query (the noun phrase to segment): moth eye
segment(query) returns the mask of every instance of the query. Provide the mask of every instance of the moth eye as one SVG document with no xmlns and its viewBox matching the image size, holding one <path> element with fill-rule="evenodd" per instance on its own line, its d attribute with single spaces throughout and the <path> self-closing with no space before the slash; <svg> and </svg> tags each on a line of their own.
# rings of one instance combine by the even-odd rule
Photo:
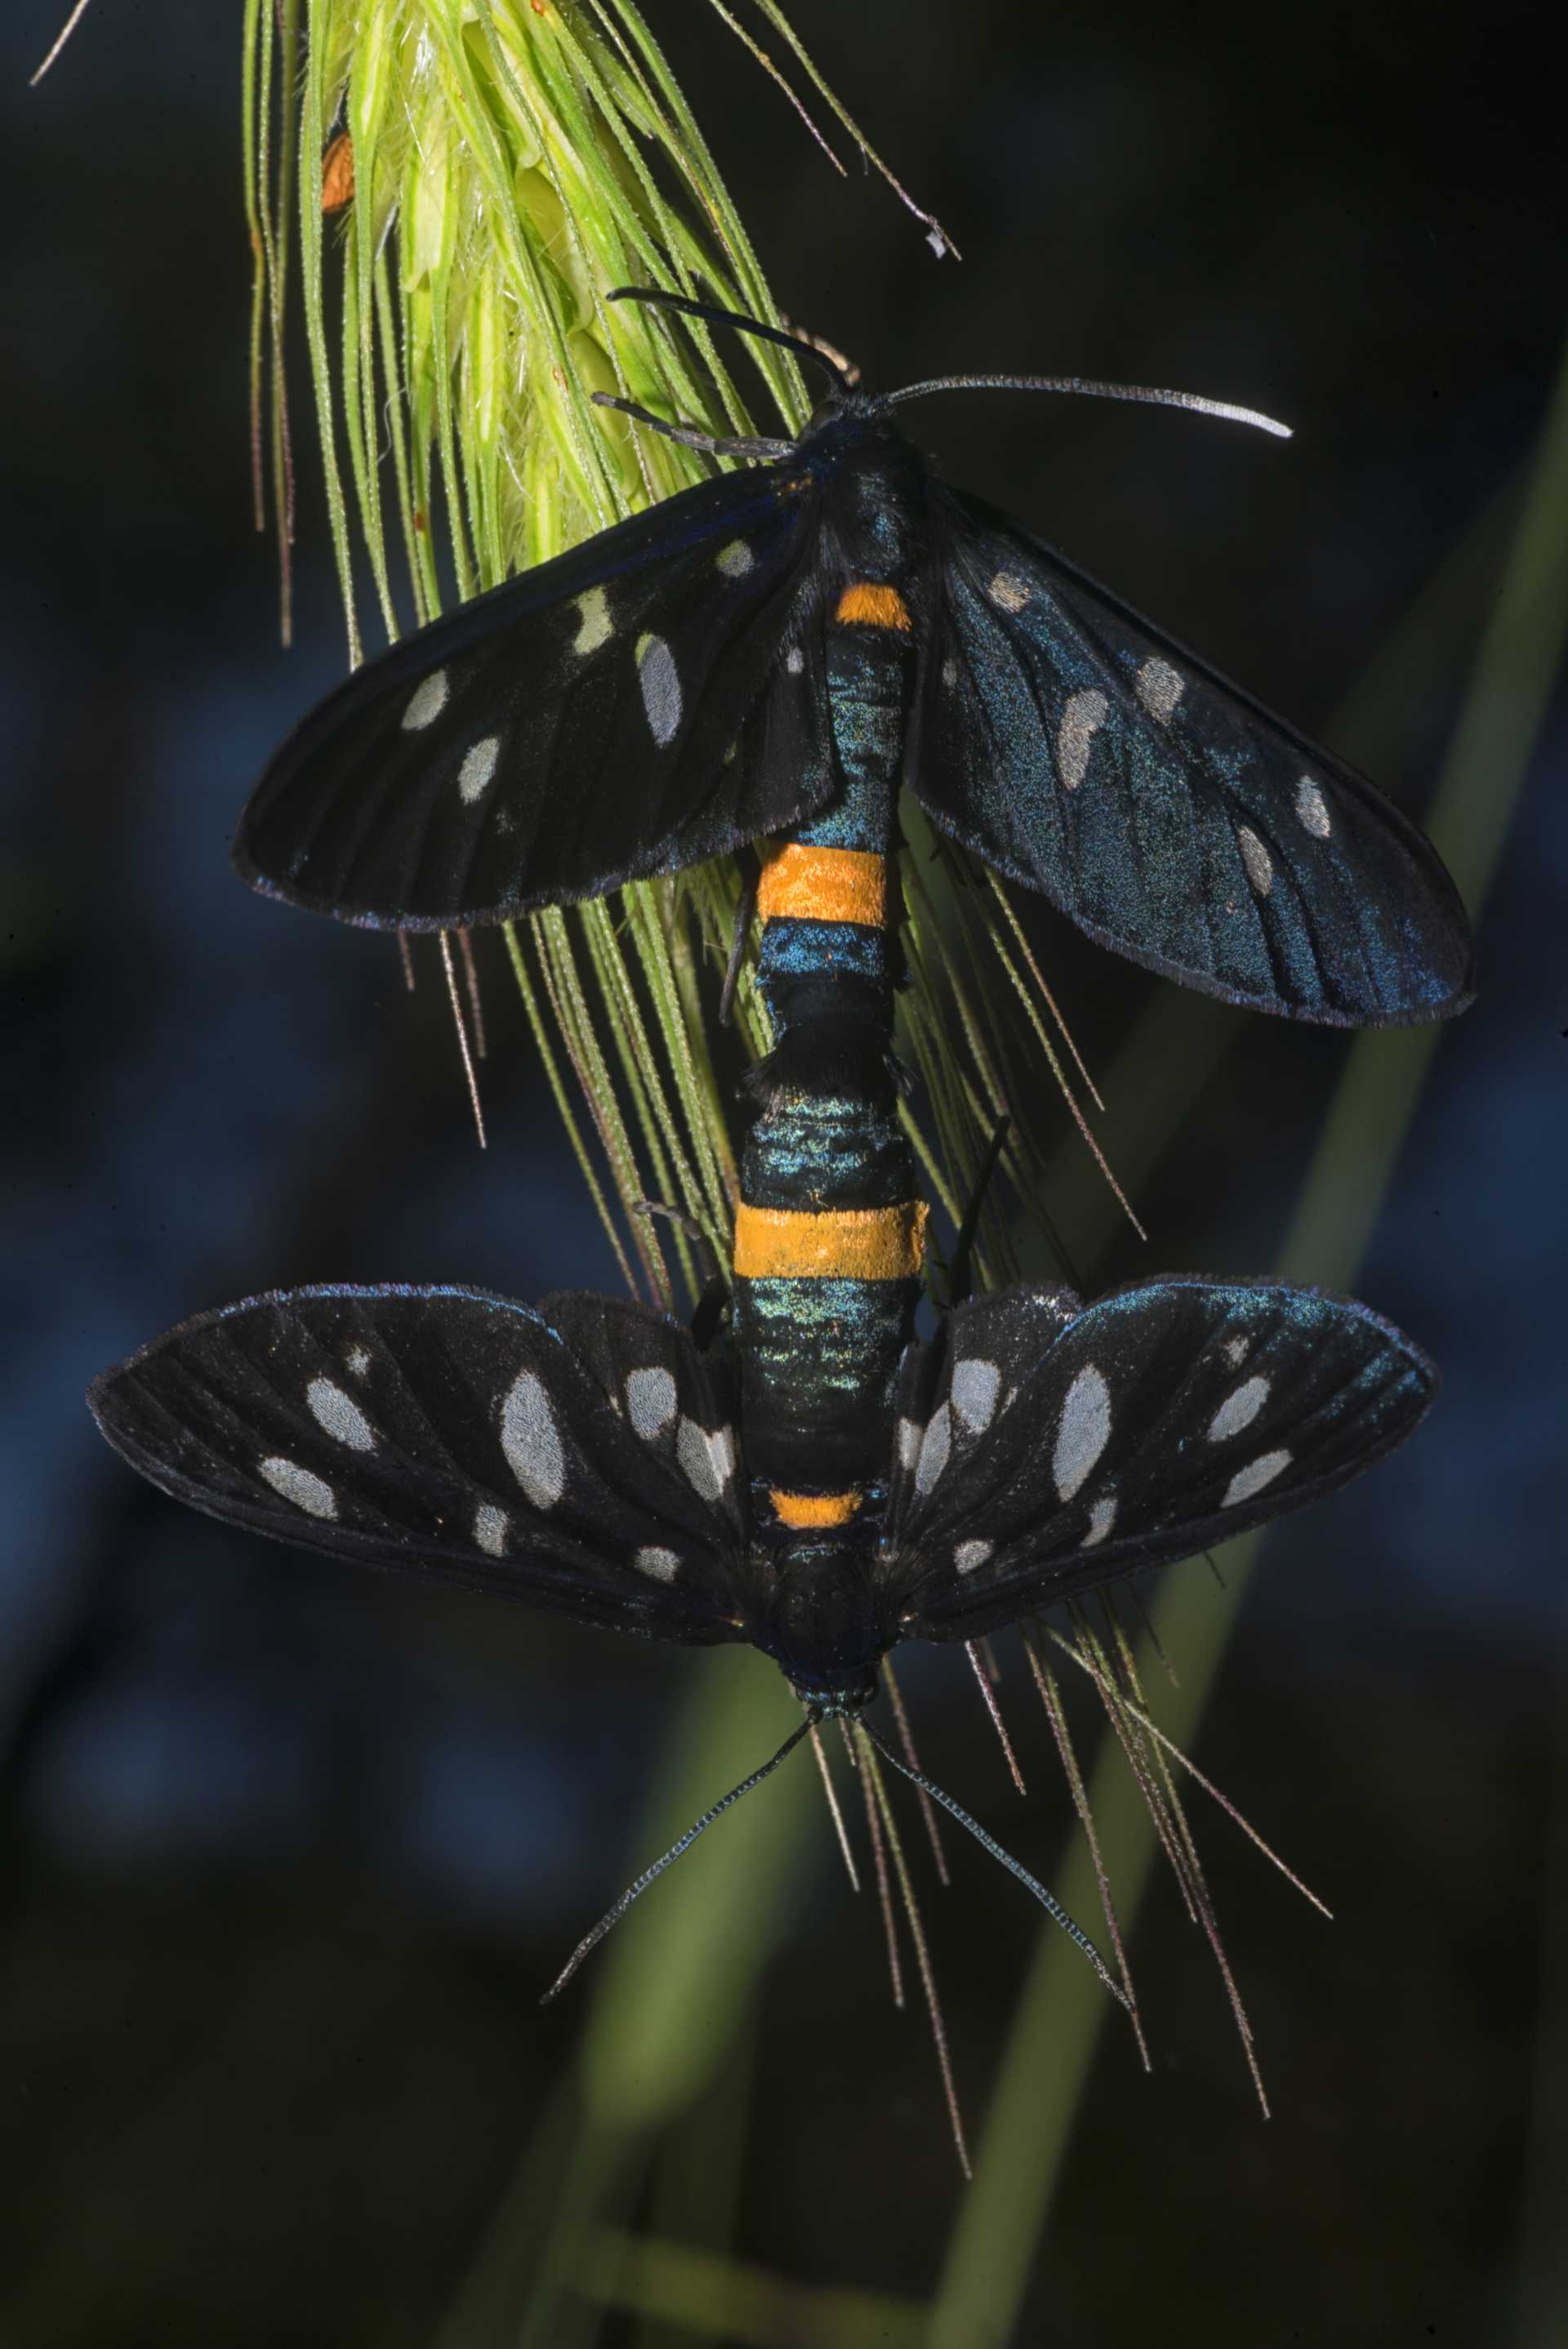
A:
<svg viewBox="0 0 1568 2349">
<path fill-rule="evenodd" d="M 1088 1528 L 1080 1545 L 1080 1548 L 1093 1547 L 1105 1539 L 1110 1531 L 1117 1514 L 1118 1503 L 1116 1496 L 1109 1496 L 1097 1501 L 1090 1506 Z"/>
<path fill-rule="evenodd" d="M 501 745 L 500 736 L 490 736 L 474 744 L 465 755 L 459 771 L 459 785 L 460 796 L 465 803 L 471 804 L 480 798 L 495 774 Z"/>
<path fill-rule="evenodd" d="M 1108 695 L 1097 688 L 1085 688 L 1072 694 L 1064 707 L 1057 735 L 1057 764 L 1065 789 L 1075 791 L 1082 784 L 1087 772 L 1094 734 L 1106 719 L 1109 707 Z"/>
<path fill-rule="evenodd" d="M 634 1554 L 634 1564 L 642 1572 L 666 1584 L 673 1581 L 680 1563 L 678 1555 L 667 1547 L 651 1546 L 639 1548 Z"/>
<path fill-rule="evenodd" d="M 1091 1363 L 1079 1371 L 1070 1385 L 1060 1413 L 1053 1462 L 1053 1475 L 1059 1499 L 1067 1502 L 1077 1494 L 1109 1442 L 1111 1424 L 1110 1402 L 1106 1381 Z"/>
<path fill-rule="evenodd" d="M 1320 838 L 1328 838 L 1332 828 L 1330 814 L 1321 790 L 1312 778 L 1304 774 L 1298 781 L 1295 802 L 1297 817 L 1306 831 Z"/>
<path fill-rule="evenodd" d="M 560 1500 L 565 1485 L 565 1458 L 555 1418 L 542 1381 L 532 1371 L 521 1371 L 503 1400 L 500 1412 L 500 1440 L 503 1453 L 520 1485 L 535 1506 L 545 1510 Z"/>
<path fill-rule="evenodd" d="M 490 1555 L 499 1557 L 505 1554 L 509 1526 L 507 1513 L 492 1504 L 481 1503 L 476 1509 L 472 1524 L 473 1537 L 478 1547 Z"/>
<path fill-rule="evenodd" d="M 571 648 L 579 658 L 592 653 L 609 641 L 614 633 L 606 590 L 602 585 L 588 590 L 574 600 L 579 618 L 579 628 Z"/>
<path fill-rule="evenodd" d="M 306 1405 L 321 1428 L 335 1440 L 360 1452 L 376 1449 L 376 1435 L 359 1405 L 340 1387 L 323 1376 L 311 1380 L 305 1392 Z"/>
<path fill-rule="evenodd" d="M 1266 897 L 1272 886 L 1274 870 L 1271 857 L 1262 840 L 1247 826 L 1238 827 L 1236 839 L 1249 884 L 1259 897 Z"/>
<path fill-rule="evenodd" d="M 280 1455 L 262 1459 L 258 1464 L 258 1473 L 278 1495 L 307 1513 L 321 1519 L 333 1520 L 338 1516 L 336 1496 L 331 1485 L 311 1471 Z"/>
<path fill-rule="evenodd" d="M 1208 1437 L 1211 1442 L 1222 1441 L 1241 1432 L 1256 1417 L 1269 1392 L 1270 1381 L 1266 1377 L 1253 1376 L 1233 1391 L 1218 1408 L 1209 1426 Z"/>
<path fill-rule="evenodd" d="M 1222 1506 L 1231 1506 L 1250 1498 L 1274 1481 L 1290 1463 L 1292 1455 L 1288 1450 L 1279 1449 L 1264 1454 L 1237 1472 L 1231 1480 L 1222 1499 Z"/>
<path fill-rule="evenodd" d="M 1185 680 L 1172 666 L 1156 656 L 1144 662 L 1138 669 L 1134 682 L 1139 700 L 1150 717 L 1163 724 L 1170 719 L 1185 689 Z"/>
<path fill-rule="evenodd" d="M 658 746 L 665 747 L 674 739 L 680 723 L 683 707 L 681 687 L 673 655 L 664 638 L 646 634 L 637 640 L 636 657 L 643 702 L 650 729 Z"/>
<path fill-rule="evenodd" d="M 419 731 L 432 724 L 446 705 L 450 690 L 446 668 L 438 668 L 421 681 L 413 691 L 404 709 L 400 723 L 404 730 Z"/>
<path fill-rule="evenodd" d="M 991 1541 L 984 1539 L 970 1539 L 956 1545 L 954 1554 L 954 1566 L 960 1574 L 971 1573 L 987 1561 L 993 1553 L 995 1546 Z"/>
</svg>

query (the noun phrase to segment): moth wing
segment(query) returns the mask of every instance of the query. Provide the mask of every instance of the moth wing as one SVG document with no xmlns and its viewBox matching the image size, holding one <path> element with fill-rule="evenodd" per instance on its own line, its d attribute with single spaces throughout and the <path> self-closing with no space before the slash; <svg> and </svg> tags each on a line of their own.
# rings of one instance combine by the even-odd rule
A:
<svg viewBox="0 0 1568 2349">
<path fill-rule="evenodd" d="M 907 772 L 912 790 L 934 823 L 1007 877 L 1042 892 L 1091 937 L 1153 970 L 1238 1004 L 1337 1026 L 1401 1024 L 1452 1015 L 1472 999 L 1474 956 L 1463 904 L 1430 843 L 1365 778 L 1308 740 L 1055 553 L 977 501 L 942 492 L 934 507 L 941 551 L 940 594 L 917 687 Z"/>
<path fill-rule="evenodd" d="M 1185 1556 L 1334 1492 L 1408 1436 L 1438 1390 L 1434 1366 L 1401 1332 L 1357 1303 L 1284 1283 L 1175 1278 L 1120 1288 L 1051 1328 L 1035 1292 L 1010 1290 L 953 1315 L 947 1357 L 907 1474 L 892 1496 L 883 1568 L 906 1637 L 965 1640 L 1139 1568 Z M 1033 1360 L 1015 1383 L 1011 1372 L 1026 1350 Z"/>
<path fill-rule="evenodd" d="M 630 878 L 680 868 L 789 826 L 835 790 L 816 597 L 817 491 L 797 469 L 764 467 L 705 483 L 458 608 L 356 671 L 309 714 L 272 760 L 244 810 L 232 851 L 240 874 L 267 895 L 360 924 L 417 929 L 497 921 L 529 906 L 599 895 Z"/>
<path fill-rule="evenodd" d="M 557 1319 L 484 1292 L 450 1288 L 321 1287 L 259 1297 L 186 1321 L 95 1381 L 88 1401 L 109 1443 L 164 1492 L 211 1515 L 303 1547 L 512 1596 L 567 1615 L 651 1637 L 699 1643 L 741 1637 L 734 1590 L 743 1529 L 732 1440 L 723 1475 L 721 1399 L 685 1331 L 630 1307 L 596 1358 L 573 1342 L 573 1299 L 556 1299 Z M 707 1415 L 701 1456 L 680 1443 L 683 1411 Z M 631 1379 L 640 1379 L 641 1421 L 626 1402 Z"/>
</svg>

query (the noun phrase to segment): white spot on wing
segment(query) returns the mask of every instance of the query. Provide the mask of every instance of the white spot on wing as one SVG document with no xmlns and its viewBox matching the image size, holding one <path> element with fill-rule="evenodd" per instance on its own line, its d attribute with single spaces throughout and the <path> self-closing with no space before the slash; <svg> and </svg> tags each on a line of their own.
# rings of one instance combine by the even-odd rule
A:
<svg viewBox="0 0 1568 2349">
<path fill-rule="evenodd" d="M 1230 1506 L 1251 1498 L 1274 1480 L 1290 1463 L 1292 1455 L 1287 1450 L 1280 1449 L 1264 1454 L 1237 1472 L 1232 1479 L 1222 1499 L 1222 1506 Z"/>
<path fill-rule="evenodd" d="M 1000 1372 L 997 1364 L 985 1359 L 971 1358 L 961 1361 L 953 1371 L 950 1392 L 954 1410 L 969 1429 L 978 1433 L 987 1427 L 995 1414 L 1000 1386 Z"/>
<path fill-rule="evenodd" d="M 628 1414 L 634 1432 L 645 1441 L 652 1441 L 667 1427 L 676 1413 L 677 1400 L 675 1378 L 665 1368 L 653 1367 L 630 1371 L 624 1382 Z"/>
<path fill-rule="evenodd" d="M 509 1525 L 507 1514 L 492 1503 L 480 1503 L 476 1509 L 472 1523 L 473 1538 L 478 1547 L 491 1556 L 499 1557 L 505 1554 Z"/>
<path fill-rule="evenodd" d="M 1298 781 L 1295 807 L 1298 819 L 1306 830 L 1319 838 L 1328 838 L 1332 828 L 1329 812 L 1321 789 L 1312 778 L 1304 774 Z"/>
<path fill-rule="evenodd" d="M 1253 1376 L 1233 1391 L 1218 1408 L 1208 1428 L 1209 1441 L 1222 1441 L 1239 1433 L 1255 1418 L 1268 1394 L 1270 1382 L 1266 1377 Z"/>
<path fill-rule="evenodd" d="M 590 589 L 575 599 L 579 618 L 579 628 L 572 647 L 574 654 L 582 657 L 598 649 L 613 636 L 614 626 L 610 616 L 606 588 L 600 585 Z"/>
<path fill-rule="evenodd" d="M 1097 1501 L 1090 1505 L 1088 1528 L 1079 1547 L 1083 1548 L 1096 1546 L 1106 1538 L 1111 1529 L 1117 1514 L 1118 1503 L 1116 1497 L 1110 1496 Z"/>
<path fill-rule="evenodd" d="M 948 1404 L 944 1402 L 934 1412 L 924 1431 L 914 1474 L 915 1492 L 923 1495 L 933 1488 L 947 1464 L 951 1446 L 951 1423 Z"/>
<path fill-rule="evenodd" d="M 1233 1367 L 1237 1367 L 1245 1360 L 1250 1350 L 1250 1342 L 1245 1337 L 1236 1336 L 1225 1340 L 1222 1349 L 1227 1362 Z"/>
<path fill-rule="evenodd" d="M 789 676 L 799 676 L 805 667 L 805 657 L 802 648 L 798 646 L 791 646 L 787 654 L 785 665 Z"/>
<path fill-rule="evenodd" d="M 958 671 L 956 661 L 950 656 L 942 663 L 941 677 L 944 687 L 951 690 L 957 682 Z"/>
<path fill-rule="evenodd" d="M 376 1447 L 376 1435 L 360 1406 L 342 1388 L 325 1377 L 316 1377 L 308 1383 L 305 1399 L 312 1415 L 329 1436 L 356 1451 L 371 1451 Z"/>
<path fill-rule="evenodd" d="M 918 1458 L 923 1432 L 919 1423 L 906 1417 L 901 1417 L 897 1423 L 896 1438 L 899 1461 L 906 1471 L 913 1469 Z"/>
<path fill-rule="evenodd" d="M 714 1500 L 719 1497 L 734 1469 L 734 1448 L 732 1433 L 726 1426 L 710 1433 L 688 1417 L 681 1418 L 676 1437 L 676 1454 L 680 1465 L 693 1489 L 704 1499 Z"/>
<path fill-rule="evenodd" d="M 634 1553 L 634 1564 L 642 1572 L 663 1582 L 669 1583 L 674 1579 L 680 1562 L 677 1553 L 666 1547 L 650 1545 L 640 1548 Z"/>
<path fill-rule="evenodd" d="M 638 640 L 636 656 L 642 696 L 650 729 L 658 746 L 665 747 L 675 738 L 682 715 L 682 692 L 673 656 L 664 638 L 646 634 Z"/>
<path fill-rule="evenodd" d="M 356 1345 L 350 1349 L 346 1357 L 346 1367 L 351 1374 L 356 1377 L 364 1377 L 370 1366 L 370 1355 L 363 1346 Z"/>
<path fill-rule="evenodd" d="M 715 558 L 715 566 L 721 574 L 731 579 L 738 579 L 748 574 L 755 567 L 755 557 L 749 546 L 744 541 L 737 539 L 726 544 Z"/>
<path fill-rule="evenodd" d="M 412 693 L 403 713 L 401 724 L 404 730 L 421 730 L 434 721 L 447 703 L 449 688 L 447 672 L 444 668 L 438 668 L 421 681 Z"/>
<path fill-rule="evenodd" d="M 1238 827 L 1236 838 L 1248 881 L 1254 892 L 1261 897 L 1267 897 L 1272 885 L 1274 869 L 1271 857 L 1262 840 L 1248 826 Z"/>
<path fill-rule="evenodd" d="M 1057 764 L 1064 785 L 1069 792 L 1079 788 L 1087 773 L 1094 733 L 1106 719 L 1109 706 L 1107 695 L 1098 688 L 1086 688 L 1074 693 L 1065 704 L 1057 736 Z"/>
<path fill-rule="evenodd" d="M 1064 1402 L 1058 1424 L 1053 1463 L 1053 1476 L 1060 1500 L 1068 1500 L 1078 1492 L 1105 1448 L 1110 1433 L 1110 1402 L 1106 1381 L 1097 1368 L 1088 1363 L 1074 1378 Z"/>
<path fill-rule="evenodd" d="M 1029 585 L 1016 574 L 999 571 L 992 579 L 987 592 L 995 605 L 1010 613 L 1016 614 L 1025 608 L 1030 600 L 1031 591 Z"/>
<path fill-rule="evenodd" d="M 531 1370 L 521 1371 L 503 1400 L 500 1410 L 500 1443 L 507 1460 L 522 1490 L 536 1506 L 547 1510 L 560 1499 L 565 1485 L 565 1459 L 555 1417 L 542 1381 Z"/>
<path fill-rule="evenodd" d="M 1158 656 L 1144 662 L 1138 670 L 1134 681 L 1138 698 L 1150 715 L 1161 723 L 1169 720 L 1185 689 L 1185 680 L 1172 666 Z"/>
<path fill-rule="evenodd" d="M 970 1539 L 955 1546 L 954 1556 L 954 1566 L 960 1574 L 971 1573 L 986 1562 L 993 1554 L 994 1545 L 991 1541 L 983 1539 Z"/>
<path fill-rule="evenodd" d="M 257 1472 L 276 1493 L 305 1512 L 322 1519 L 335 1519 L 338 1514 L 335 1492 L 325 1480 L 302 1466 L 279 1455 L 260 1460 Z"/>
<path fill-rule="evenodd" d="M 498 735 L 481 740 L 471 747 L 463 759 L 459 774 L 459 788 L 463 802 L 471 804 L 480 797 L 493 777 L 499 759 L 501 740 Z"/>
</svg>

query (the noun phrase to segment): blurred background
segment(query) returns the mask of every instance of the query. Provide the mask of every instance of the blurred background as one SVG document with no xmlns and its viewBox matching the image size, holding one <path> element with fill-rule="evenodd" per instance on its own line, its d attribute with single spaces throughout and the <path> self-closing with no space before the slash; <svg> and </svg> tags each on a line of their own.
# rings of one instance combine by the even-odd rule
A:
<svg viewBox="0 0 1568 2349">
<path fill-rule="evenodd" d="M 692 1660 L 478 1601 L 363 1578 L 231 1535 L 164 1503 L 98 1440 L 79 1400 L 91 1373 L 198 1308 L 312 1278 L 463 1279 L 528 1297 L 616 1279 L 523 1034 L 495 939 L 481 939 L 490 1149 L 474 1147 L 433 950 L 414 996 L 388 944 L 266 905 L 231 877 L 225 841 L 269 747 L 341 669 L 341 632 L 299 370 L 298 643 L 280 650 L 273 551 L 252 529 L 245 393 L 249 253 L 240 200 L 239 8 L 98 2 L 48 79 L 28 82 L 64 1 L 24 0 L 0 24 L 5 294 L 5 1490 L 0 1559 L 0 2342 L 5 2349 L 913 2342 L 963 2208 L 919 2003 L 890 1998 L 874 1906 L 850 1894 L 812 1785 L 769 1788 L 654 1894 L 700 2023 L 646 2015 L 617 2041 L 606 1992 L 533 2002 L 581 1931 L 656 1843 L 654 1814 L 718 1793 L 693 1723 L 733 1723 L 739 1774 L 779 1717 L 769 1669 L 748 1656 Z M 1119 2348 L 1148 2340 L 1537 2347 L 1568 2333 L 1563 2234 L 1567 1832 L 1557 1455 L 1561 1450 L 1565 710 L 1538 690 L 1562 575 L 1527 578 L 1520 647 L 1491 645 L 1488 718 L 1509 822 L 1480 929 L 1482 997 L 1441 1040 L 1356 1286 L 1431 1348 L 1446 1395 L 1420 1438 L 1333 1506 L 1270 1541 L 1203 1720 L 1196 1756 L 1336 1909 L 1327 1927 L 1213 1813 L 1202 1846 L 1274 2116 L 1253 2102 L 1216 1973 L 1171 1885 L 1156 1875 L 1131 1936 L 1155 2072 L 1109 2027 L 1061 2122 L 1063 2159 L 1024 2257 L 1021 2307 L 942 2337 Z M 863 172 L 838 180 L 776 91 L 707 9 L 648 1 L 782 304 L 876 384 L 959 367 L 1040 369 L 1174 384 L 1281 414 L 1298 429 L 1285 447 L 1187 418 L 978 394 L 921 407 L 923 442 L 954 477 L 1004 505 L 1305 726 L 1369 767 L 1412 813 L 1430 803 L 1522 530 L 1566 332 L 1559 119 L 1542 10 L 861 1 L 793 20 L 904 182 L 944 221 L 961 263 Z M 1164 989 L 1041 921 L 1037 942 L 1092 1067 L 1111 1073 L 1106 1138 L 1151 1230 L 1150 1247 L 1119 1234 L 1065 1129 L 1053 1209 L 1096 1287 L 1144 1269 L 1259 1270 L 1277 1259 L 1348 1044 Z M 1047 1877 L 1072 1809 L 1016 1655 L 1001 1691 L 1030 1784 L 1013 1793 L 960 1656 L 911 1656 L 905 1681 L 926 1764 Z M 923 1898 L 962 2096 L 981 2135 L 1035 1926 L 1017 1888 L 976 1852 Z"/>
</svg>

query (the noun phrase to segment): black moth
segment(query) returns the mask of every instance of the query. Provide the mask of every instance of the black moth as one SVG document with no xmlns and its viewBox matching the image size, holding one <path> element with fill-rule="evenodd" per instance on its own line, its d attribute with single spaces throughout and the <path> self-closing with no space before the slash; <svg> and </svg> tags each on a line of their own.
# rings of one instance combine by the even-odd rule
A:
<svg viewBox="0 0 1568 2349">
<path fill-rule="evenodd" d="M 169 1494 L 212 1515 L 299 1546 L 491 1591 L 647 1638 L 690 1643 L 749 1641 L 777 1660 L 813 1719 L 858 1714 L 875 1694 L 879 1659 L 903 1640 L 967 1640 L 1135 1569 L 1191 1552 L 1332 1493 L 1412 1433 L 1436 1392 L 1434 1368 L 1405 1336 L 1359 1304 L 1283 1283 L 1167 1278 L 1120 1288 L 1085 1309 L 1067 1289 L 1012 1289 L 966 1302 L 943 1317 L 935 1340 L 906 1348 L 883 1433 L 882 1467 L 855 1517 L 817 1536 L 782 1533 L 748 1474 L 737 1350 L 723 1333 L 704 1350 L 682 1325 L 628 1300 L 563 1293 L 534 1309 L 461 1288 L 311 1288 L 261 1297 L 190 1319 L 96 1381 L 88 1400 L 104 1433 L 128 1461 Z M 1100 1967 L 1099 1957 L 1027 1872 L 997 1850 Z"/>
<path fill-rule="evenodd" d="M 233 852 L 241 874 L 267 894 L 354 922 L 414 930 L 497 921 L 531 905 L 600 895 L 629 878 L 670 872 L 783 831 L 830 804 L 841 788 L 825 639 L 846 582 L 866 576 L 895 585 L 908 613 L 915 661 L 902 720 L 902 780 L 936 828 L 1012 881 L 1042 892 L 1089 936 L 1155 971 L 1242 1005 L 1345 1027 L 1426 1020 L 1461 1010 L 1472 995 L 1471 942 L 1459 895 L 1429 843 L 1364 778 L 1299 734 L 1001 513 L 942 483 L 896 426 L 894 409 L 941 382 L 879 397 L 855 389 L 815 347 L 755 322 L 664 294 L 641 296 L 790 345 L 836 378 L 799 441 L 721 441 L 643 416 L 658 429 L 759 462 L 696 487 L 463 606 L 360 669 L 306 719 L 274 758 L 245 809 Z"/>
</svg>

